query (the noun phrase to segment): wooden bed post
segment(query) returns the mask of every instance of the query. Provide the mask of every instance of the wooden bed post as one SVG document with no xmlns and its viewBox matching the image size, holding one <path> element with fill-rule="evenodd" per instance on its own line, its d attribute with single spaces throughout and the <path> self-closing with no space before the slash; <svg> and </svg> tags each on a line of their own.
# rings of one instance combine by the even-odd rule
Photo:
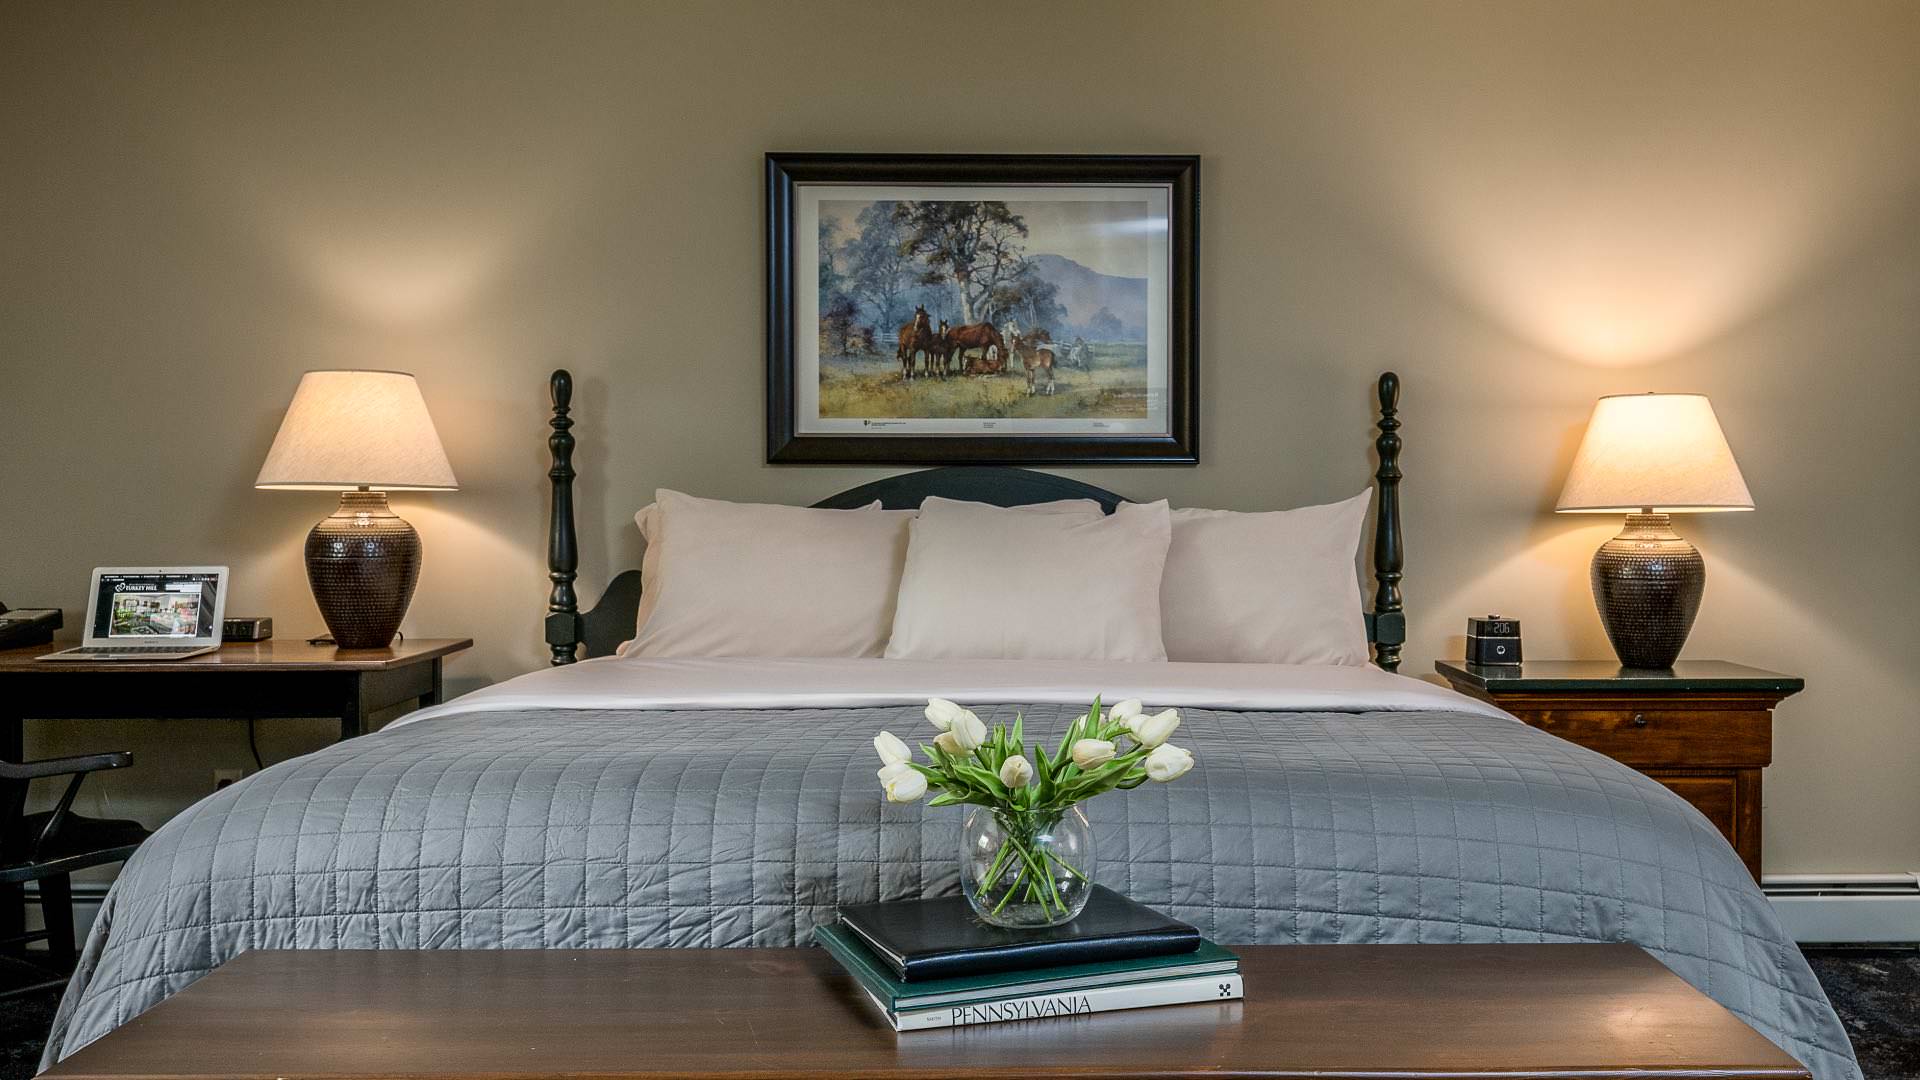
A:
<svg viewBox="0 0 1920 1080">
<path fill-rule="evenodd" d="M 1385 670 L 1397 671 L 1406 634 L 1401 581 L 1403 577 L 1404 555 L 1398 489 L 1403 475 L 1398 463 L 1403 441 L 1397 432 L 1401 424 L 1397 417 L 1400 386 L 1397 374 L 1390 371 L 1379 375 L 1378 386 L 1380 417 L 1376 424 L 1380 432 L 1375 444 L 1378 455 L 1376 523 L 1373 558 L 1376 586 L 1372 616 L 1376 663 Z"/>
<path fill-rule="evenodd" d="M 576 474 L 571 461 L 576 439 L 569 433 L 574 421 L 569 417 L 572 383 L 570 372 L 558 368 L 550 377 L 552 416 L 549 422 L 553 431 L 548 441 L 552 462 L 548 475 L 551 482 L 550 528 L 548 559 L 551 586 L 544 637 L 551 650 L 551 664 L 557 666 L 575 663 L 583 629 L 574 584 L 578 561 L 578 546 L 574 520 L 572 484 Z"/>
</svg>

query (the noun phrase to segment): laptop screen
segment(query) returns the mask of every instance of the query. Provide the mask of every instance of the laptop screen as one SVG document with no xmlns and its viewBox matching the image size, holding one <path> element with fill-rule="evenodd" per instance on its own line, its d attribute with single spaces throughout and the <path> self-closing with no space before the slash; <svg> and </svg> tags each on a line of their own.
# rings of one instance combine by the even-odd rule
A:
<svg viewBox="0 0 1920 1080">
<path fill-rule="evenodd" d="M 132 641 L 211 639 L 216 633 L 218 572 L 168 573 L 128 573 L 104 571 L 99 575 L 92 638 Z"/>
</svg>

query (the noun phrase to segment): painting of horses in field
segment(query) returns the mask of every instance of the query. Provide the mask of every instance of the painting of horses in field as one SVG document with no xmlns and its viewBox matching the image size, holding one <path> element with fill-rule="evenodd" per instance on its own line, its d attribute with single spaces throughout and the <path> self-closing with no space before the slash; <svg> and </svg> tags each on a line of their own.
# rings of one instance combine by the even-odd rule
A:
<svg viewBox="0 0 1920 1080">
<path fill-rule="evenodd" d="M 819 206 L 819 415 L 830 419 L 1071 418 L 1142 421 L 1147 417 L 1150 245 L 1150 207 L 1145 201 L 899 200 L 823 200 Z"/>
<path fill-rule="evenodd" d="M 1071 436 L 1120 439 L 1167 435 L 1175 425 L 1174 361 L 1192 362 L 1175 317 L 1190 318 L 1191 296 L 1174 298 L 1174 197 L 1171 184 L 1074 183 L 846 183 L 795 184 L 791 206 L 791 370 L 775 372 L 775 385 L 792 384 L 795 435 L 864 437 Z"/>
</svg>

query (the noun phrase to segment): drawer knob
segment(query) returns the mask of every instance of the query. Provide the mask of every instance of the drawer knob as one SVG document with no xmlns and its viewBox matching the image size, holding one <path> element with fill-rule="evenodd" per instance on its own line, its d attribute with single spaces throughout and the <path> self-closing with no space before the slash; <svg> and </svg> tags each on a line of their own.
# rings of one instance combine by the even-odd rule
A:
<svg viewBox="0 0 1920 1080">
<path fill-rule="evenodd" d="M 1648 719 L 1643 713 L 1635 713 L 1632 718 L 1632 724 L 1636 727 L 1645 728 L 1648 724 Z"/>
</svg>

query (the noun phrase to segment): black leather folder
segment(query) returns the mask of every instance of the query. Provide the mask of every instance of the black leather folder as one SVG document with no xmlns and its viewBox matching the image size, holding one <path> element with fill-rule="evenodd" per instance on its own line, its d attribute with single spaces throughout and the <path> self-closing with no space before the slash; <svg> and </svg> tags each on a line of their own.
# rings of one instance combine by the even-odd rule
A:
<svg viewBox="0 0 1920 1080">
<path fill-rule="evenodd" d="M 840 921 L 903 981 L 912 982 L 1054 966 L 1102 963 L 1195 951 L 1202 941 L 1198 929 L 1096 885 L 1083 912 L 1070 922 L 1049 928 L 1014 930 L 982 923 L 963 896 L 846 906 L 840 908 Z"/>
</svg>

